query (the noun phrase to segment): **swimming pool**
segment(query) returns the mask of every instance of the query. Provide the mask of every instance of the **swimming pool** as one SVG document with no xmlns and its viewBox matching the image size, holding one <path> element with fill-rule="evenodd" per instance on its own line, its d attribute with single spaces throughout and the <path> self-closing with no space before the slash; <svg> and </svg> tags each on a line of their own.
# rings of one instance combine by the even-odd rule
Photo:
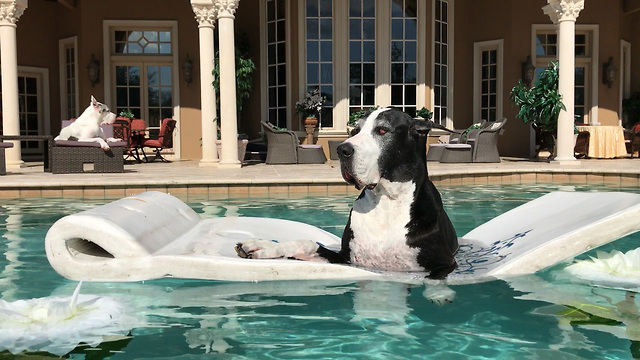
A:
<svg viewBox="0 0 640 360">
<path fill-rule="evenodd" d="M 425 298 L 426 287 L 376 281 L 306 281 L 243 283 L 169 279 L 130 283 L 84 283 L 80 293 L 114 297 L 122 302 L 138 322 L 127 337 L 105 342 L 95 347 L 79 346 L 68 357 L 74 359 L 198 359 L 208 357 L 230 359 L 607 359 L 630 359 L 640 355 L 640 316 L 632 293 L 583 285 L 566 276 L 561 265 L 534 275 L 478 284 L 453 286 L 457 294 L 454 303 L 438 306 Z M 48 227 L 63 216 L 102 204 L 109 201 L 55 199 L 5 200 L 0 206 L 0 298 L 10 301 L 55 295 L 70 296 L 77 284 L 61 277 L 50 268 L 44 252 L 43 239 Z M 190 206 L 203 217 L 226 216 L 257 216 L 288 219 L 310 223 L 340 236 L 354 198 L 329 196 L 297 199 L 241 199 L 189 202 Z M 505 186 L 440 187 L 445 205 L 459 235 L 504 212 L 560 186 Z M 599 250 L 631 250 L 640 244 L 638 233 L 605 246 Z M 603 191 L 612 189 L 572 186 L 560 189 L 572 191 Z M 15 358 L 7 351 L 0 348 L 0 358 Z M 620 189 L 639 193 L 637 189 Z"/>
</svg>

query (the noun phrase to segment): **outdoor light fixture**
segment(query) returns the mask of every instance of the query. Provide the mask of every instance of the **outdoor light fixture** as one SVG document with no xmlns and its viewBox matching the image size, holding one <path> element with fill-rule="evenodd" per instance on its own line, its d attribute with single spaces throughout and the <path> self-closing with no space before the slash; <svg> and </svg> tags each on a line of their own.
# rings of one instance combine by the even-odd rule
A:
<svg viewBox="0 0 640 360">
<path fill-rule="evenodd" d="M 184 75 L 184 80 L 188 86 L 192 80 L 192 71 L 191 73 L 193 66 L 191 60 L 190 61 L 189 57 L 187 52 L 186 59 L 183 65 Z"/>
<path fill-rule="evenodd" d="M 91 58 L 89 63 L 87 66 L 88 74 L 88 78 L 90 82 L 92 87 L 94 87 L 98 82 L 99 84 L 99 63 L 97 59 L 95 57 L 92 53 Z"/>
<path fill-rule="evenodd" d="M 522 80 L 526 87 L 530 87 L 534 78 L 535 72 L 535 67 L 532 63 L 530 54 L 529 56 L 528 54 L 526 61 L 522 63 Z"/>
<path fill-rule="evenodd" d="M 607 63 L 604 63 L 602 69 L 603 78 L 602 79 L 603 84 L 606 84 L 610 89 L 615 79 L 617 68 L 614 66 L 613 61 L 613 57 L 610 57 Z"/>
</svg>

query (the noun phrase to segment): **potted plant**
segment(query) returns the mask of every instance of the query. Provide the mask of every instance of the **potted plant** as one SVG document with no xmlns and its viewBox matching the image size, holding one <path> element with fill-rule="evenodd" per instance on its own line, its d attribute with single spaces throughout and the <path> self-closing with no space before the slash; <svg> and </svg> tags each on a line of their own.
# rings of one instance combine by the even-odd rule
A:
<svg viewBox="0 0 640 360">
<path fill-rule="evenodd" d="M 317 88 L 312 91 L 306 93 L 304 98 L 296 103 L 295 106 L 297 111 L 300 115 L 305 125 L 309 125 L 316 126 L 318 123 L 317 116 L 321 110 L 326 98 L 320 95 L 319 89 Z"/>
<path fill-rule="evenodd" d="M 558 90 L 558 62 L 554 61 L 549 63 L 548 67 L 538 75 L 533 87 L 528 90 L 519 78 L 518 84 L 512 88 L 510 95 L 511 102 L 520 108 L 516 117 L 520 118 L 523 122 L 531 125 L 536 134 L 536 143 L 538 146 L 538 152 L 542 150 L 548 150 L 550 153 L 550 158 L 554 156 L 555 136 L 557 132 L 557 124 L 560 111 L 567 110 L 561 100 L 561 96 Z"/>
<path fill-rule="evenodd" d="M 252 59 L 248 58 L 248 39 L 246 38 L 246 34 L 241 34 L 237 39 L 235 50 L 236 90 L 236 103 L 238 115 L 238 120 L 240 120 L 240 116 L 245 102 L 250 96 L 252 92 L 252 74 L 257 69 Z M 213 85 L 215 89 L 217 106 L 220 107 L 220 85 L 219 80 L 220 74 L 219 57 L 219 53 L 216 51 L 215 62 L 213 72 L 214 78 Z"/>
<path fill-rule="evenodd" d="M 133 120 L 135 116 L 131 111 L 130 109 L 125 109 L 127 110 L 122 110 L 119 114 L 120 117 L 127 118 L 130 120 Z"/>
<path fill-rule="evenodd" d="M 416 114 L 416 118 L 418 118 L 424 120 L 430 120 L 433 116 L 433 112 L 431 112 L 428 108 L 424 107 L 423 107 L 417 111 Z"/>
</svg>

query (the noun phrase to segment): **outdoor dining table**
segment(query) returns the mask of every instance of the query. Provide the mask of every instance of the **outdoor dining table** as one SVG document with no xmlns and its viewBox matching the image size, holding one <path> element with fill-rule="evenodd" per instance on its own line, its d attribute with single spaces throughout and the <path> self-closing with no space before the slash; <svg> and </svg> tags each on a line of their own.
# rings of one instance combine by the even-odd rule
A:
<svg viewBox="0 0 640 360">
<path fill-rule="evenodd" d="M 594 126 L 577 126 L 577 131 L 587 131 L 590 135 L 589 142 L 588 157 L 593 158 L 611 158 L 622 157 L 627 155 L 625 144 L 624 132 L 622 126 L 608 126 L 596 125 Z"/>
</svg>

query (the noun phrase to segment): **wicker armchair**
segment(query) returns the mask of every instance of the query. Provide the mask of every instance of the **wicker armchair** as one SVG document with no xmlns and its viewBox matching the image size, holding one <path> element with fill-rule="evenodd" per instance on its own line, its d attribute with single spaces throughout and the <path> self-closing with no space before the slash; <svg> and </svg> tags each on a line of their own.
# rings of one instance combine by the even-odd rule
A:
<svg viewBox="0 0 640 360">
<path fill-rule="evenodd" d="M 265 164 L 298 164 L 298 152 L 299 140 L 297 136 L 293 131 L 285 130 L 277 130 L 270 123 L 262 121 L 261 123 L 267 136 L 267 154 Z"/>
<path fill-rule="evenodd" d="M 0 142 L 0 175 L 6 175 L 6 168 L 5 149 L 7 148 L 11 148 L 13 147 L 13 143 L 9 142 Z"/>
<path fill-rule="evenodd" d="M 504 126 L 507 121 L 506 117 L 497 121 L 486 123 L 482 128 L 470 130 L 465 143 L 446 145 L 440 161 L 446 163 L 467 162 L 490 163 L 499 163 L 501 160 L 497 149 L 498 137 L 503 131 Z"/>
</svg>

